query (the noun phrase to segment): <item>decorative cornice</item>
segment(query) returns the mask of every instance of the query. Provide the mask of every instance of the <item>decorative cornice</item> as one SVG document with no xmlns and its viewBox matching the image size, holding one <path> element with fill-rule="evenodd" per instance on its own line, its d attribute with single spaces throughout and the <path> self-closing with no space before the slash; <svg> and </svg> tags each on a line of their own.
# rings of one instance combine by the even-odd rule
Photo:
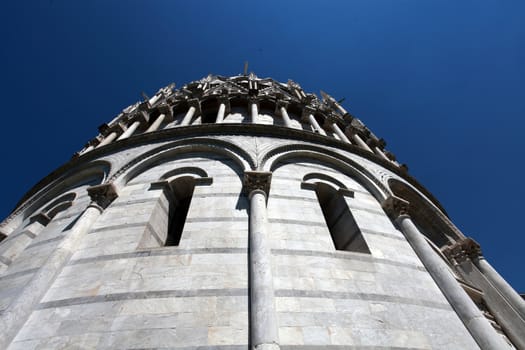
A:
<svg viewBox="0 0 525 350">
<path fill-rule="evenodd" d="M 383 201 L 382 206 L 385 211 L 389 217 L 393 220 L 395 220 L 399 217 L 403 215 L 408 215 L 409 211 L 409 202 L 403 199 L 393 195 L 387 198 Z"/>
<path fill-rule="evenodd" d="M 272 172 L 250 171 L 245 171 L 243 181 L 243 190 L 246 194 L 250 195 L 254 191 L 263 191 L 266 195 L 267 198 L 269 194 Z"/>
<path fill-rule="evenodd" d="M 87 189 L 88 194 L 95 205 L 96 205 L 102 209 L 105 209 L 112 201 L 118 197 L 115 186 L 112 182 L 103 184 L 92 186 Z"/>
</svg>

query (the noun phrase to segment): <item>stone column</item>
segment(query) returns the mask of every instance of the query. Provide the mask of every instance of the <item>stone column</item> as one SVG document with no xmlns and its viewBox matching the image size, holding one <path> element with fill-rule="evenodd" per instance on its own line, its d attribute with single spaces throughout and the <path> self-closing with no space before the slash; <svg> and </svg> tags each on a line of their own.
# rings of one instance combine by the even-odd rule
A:
<svg viewBox="0 0 525 350">
<path fill-rule="evenodd" d="M 257 124 L 258 120 L 258 108 L 257 101 L 253 99 L 251 101 L 250 99 L 251 123 L 253 124 Z"/>
<path fill-rule="evenodd" d="M 291 120 L 289 116 L 285 107 L 283 106 L 280 107 L 280 108 L 282 119 L 283 117 L 284 125 L 287 127 L 292 127 Z"/>
<path fill-rule="evenodd" d="M 358 145 L 365 150 L 371 153 L 373 153 L 372 149 L 368 146 L 360 136 L 357 133 L 352 135 L 352 138 L 357 144 Z"/>
<path fill-rule="evenodd" d="M 349 126 L 346 130 L 346 134 L 351 137 L 352 140 L 360 147 L 365 150 L 371 152 L 369 153 L 374 153 L 367 143 L 362 139 L 358 133 L 359 131 L 356 127 L 352 126 Z"/>
<path fill-rule="evenodd" d="M 326 132 L 320 126 L 315 118 L 313 114 L 308 114 L 308 119 L 310 123 L 313 127 L 315 131 L 325 136 L 326 136 Z"/>
<path fill-rule="evenodd" d="M 330 125 L 332 129 L 337 135 L 340 139 L 342 141 L 351 144 L 350 140 L 347 137 L 342 131 L 339 127 L 335 122 L 331 122 Z"/>
<path fill-rule="evenodd" d="M 158 116 L 146 131 L 146 133 L 152 132 L 158 130 L 158 129 L 164 120 L 166 116 L 164 113 Z"/>
<path fill-rule="evenodd" d="M 216 123 L 222 123 L 224 119 L 225 114 L 226 106 L 224 102 L 221 102 L 219 107 L 216 119 Z"/>
<path fill-rule="evenodd" d="M 140 121 L 136 120 L 138 121 L 135 121 L 126 129 L 124 133 L 123 132 L 117 140 L 122 140 L 127 138 L 133 135 L 133 134 L 139 126 L 140 125 Z"/>
<path fill-rule="evenodd" d="M 380 148 L 376 146 L 375 148 L 374 146 L 374 153 L 378 155 L 385 160 L 389 162 L 391 162 L 391 161 L 384 153 Z"/>
<path fill-rule="evenodd" d="M 156 95 L 152 97 L 152 98 L 148 100 L 149 105 L 152 106 L 159 100 L 162 95 L 160 94 L 156 94 Z"/>
<path fill-rule="evenodd" d="M 21 232 L 14 237 L 8 237 L 8 239 L 0 245 L 0 273 L 7 269 L 12 262 L 32 241 L 42 230 L 49 222 L 50 218 L 44 213 L 40 213 L 30 218 L 30 224 Z"/>
<path fill-rule="evenodd" d="M 103 140 L 98 144 L 96 148 L 98 148 L 106 145 L 112 142 L 116 139 L 118 135 L 116 131 L 113 131 L 106 136 L 105 136 Z"/>
<path fill-rule="evenodd" d="M 195 114 L 198 110 L 199 106 L 199 101 L 196 99 L 190 99 L 192 100 L 188 100 L 189 108 L 186 114 L 181 122 L 180 126 L 185 126 L 190 125 L 191 121 Z"/>
<path fill-rule="evenodd" d="M 393 219 L 428 271 L 472 336 L 482 350 L 510 349 L 510 347 L 496 331 L 463 289 L 459 284 L 454 276 L 451 272 L 446 262 L 434 251 L 415 225 L 408 214 L 409 203 L 403 199 L 393 196 L 389 196 L 382 204 L 385 211 Z"/>
<path fill-rule="evenodd" d="M 475 265 L 479 270 L 500 293 L 509 303 L 516 311 L 520 315 L 523 320 L 525 320 L 525 302 L 520 296 L 501 276 L 488 262 L 482 255 L 478 255 L 471 258 Z"/>
<path fill-rule="evenodd" d="M 92 201 L 78 219 L 77 221 L 58 246 L 50 255 L 26 285 L 20 293 L 4 311 L 0 320 L 0 328 L 2 332 L 0 339 L 0 349 L 6 349 L 10 343 L 27 320 L 34 308 L 49 289 L 55 280 L 69 260 L 84 237 L 92 225 L 104 210 L 117 196 L 114 185 L 110 183 L 89 187 L 88 192 Z"/>
<path fill-rule="evenodd" d="M 284 123 L 285 127 L 289 127 L 290 128 L 292 127 L 291 120 L 287 112 L 287 105 L 288 103 L 284 101 L 279 101 L 278 103 L 278 107 L 279 111 Z"/>
<path fill-rule="evenodd" d="M 185 126 L 189 125 L 195 113 L 196 109 L 194 106 L 191 106 L 188 110 L 186 114 L 181 122 L 180 126 Z"/>
<path fill-rule="evenodd" d="M 88 144 L 86 148 L 79 152 L 79 155 L 81 155 L 89 152 L 95 148 L 96 147 L 92 144 Z"/>
<path fill-rule="evenodd" d="M 248 171 L 244 172 L 244 190 L 249 196 L 250 202 L 249 225 L 249 238 L 250 302 L 250 338 L 253 350 L 279 350 L 278 330 L 274 295 L 270 245 L 267 233 L 267 215 L 266 202 L 271 180 L 271 173 L 267 172 Z"/>
</svg>

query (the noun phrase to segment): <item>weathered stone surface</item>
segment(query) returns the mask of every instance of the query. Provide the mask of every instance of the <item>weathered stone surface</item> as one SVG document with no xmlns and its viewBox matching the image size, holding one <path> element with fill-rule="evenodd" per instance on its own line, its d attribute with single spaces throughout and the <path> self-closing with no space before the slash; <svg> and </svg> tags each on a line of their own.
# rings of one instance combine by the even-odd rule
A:
<svg viewBox="0 0 525 350">
<path fill-rule="evenodd" d="M 242 76 L 222 85 L 212 76 L 188 87 L 186 92 L 164 89 L 147 101 L 127 108 L 107 130 L 120 130 L 115 123 L 130 126 L 136 121 L 142 122 L 120 140 L 88 149 L 54 174 L 31 193 L 1 228 L 9 235 L 0 246 L 6 258 L 0 261 L 0 305 L 3 349 L 69 348 L 160 348 L 212 350 L 345 349 L 480 349 L 479 345 L 422 261 L 421 257 L 389 215 L 407 214 L 404 199 L 382 203 L 391 194 L 390 182 L 395 180 L 414 191 L 429 208 L 443 216 L 431 195 L 393 162 L 371 152 L 369 148 L 348 143 L 331 125 L 335 122 L 341 130 L 353 119 L 332 100 L 325 103 L 305 92 L 295 83 L 276 85 L 270 80 L 242 81 Z M 370 253 L 336 249 L 316 188 L 318 182 L 331 186 L 344 200 L 336 208 L 350 211 Z M 165 246 L 180 200 L 171 185 L 177 179 L 194 185 L 178 246 Z M 31 217 L 45 210 L 53 200 L 69 193 L 75 194 L 71 206 L 55 215 L 38 234 L 26 235 Z M 202 106 L 206 97 L 225 102 L 221 124 L 209 123 L 216 115 Z M 249 95 L 257 108 L 239 102 L 230 96 Z M 164 122 L 145 133 L 161 113 L 167 113 Z M 265 97 L 278 98 L 280 107 L 274 106 Z M 369 132 L 363 125 L 358 132 L 365 139 Z M 288 120 L 283 120 L 281 107 L 286 107 Z M 100 145 L 101 136 L 89 144 Z M 310 114 L 318 124 L 312 127 Z"/>
</svg>

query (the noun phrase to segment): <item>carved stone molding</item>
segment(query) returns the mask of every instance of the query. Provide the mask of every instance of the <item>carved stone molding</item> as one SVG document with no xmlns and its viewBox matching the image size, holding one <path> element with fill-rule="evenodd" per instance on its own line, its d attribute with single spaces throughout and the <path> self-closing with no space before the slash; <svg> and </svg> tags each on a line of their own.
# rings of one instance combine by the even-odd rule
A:
<svg viewBox="0 0 525 350">
<path fill-rule="evenodd" d="M 442 249 L 443 254 L 453 263 L 460 263 L 469 259 L 471 260 L 480 257 L 482 254 L 480 245 L 475 241 L 471 238 L 465 238 L 458 241 L 453 244 Z"/>
<path fill-rule="evenodd" d="M 256 190 L 261 190 L 268 196 L 269 194 L 272 172 L 250 171 L 245 171 L 243 181 L 243 191 L 248 195 Z"/>
<path fill-rule="evenodd" d="M 101 208 L 104 209 L 115 199 L 118 197 L 115 187 L 113 183 L 105 183 L 107 184 L 102 184 L 89 187 L 87 190 L 90 197 L 93 202 Z"/>
<path fill-rule="evenodd" d="M 402 215 L 408 215 L 409 209 L 409 202 L 403 199 L 393 195 L 383 201 L 382 206 L 385 211 L 393 221 Z"/>
</svg>

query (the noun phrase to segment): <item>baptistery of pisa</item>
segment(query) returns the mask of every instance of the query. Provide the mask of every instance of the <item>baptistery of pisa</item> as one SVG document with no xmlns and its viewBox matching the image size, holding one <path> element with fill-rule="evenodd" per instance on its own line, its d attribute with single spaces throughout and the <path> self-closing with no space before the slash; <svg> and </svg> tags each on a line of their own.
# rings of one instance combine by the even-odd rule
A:
<svg viewBox="0 0 525 350">
<path fill-rule="evenodd" d="M 152 349 L 156 348 L 217 350 L 242 349 L 525 349 L 525 302 L 485 260 L 478 244 L 455 227 L 438 201 L 401 166 L 379 138 L 328 94 L 314 95 L 292 81 L 285 83 L 248 74 L 231 77 L 209 76 L 176 89 L 172 84 L 128 108 L 99 129 L 100 133 L 71 159 L 32 188 L 0 226 L 0 349 Z"/>
</svg>

